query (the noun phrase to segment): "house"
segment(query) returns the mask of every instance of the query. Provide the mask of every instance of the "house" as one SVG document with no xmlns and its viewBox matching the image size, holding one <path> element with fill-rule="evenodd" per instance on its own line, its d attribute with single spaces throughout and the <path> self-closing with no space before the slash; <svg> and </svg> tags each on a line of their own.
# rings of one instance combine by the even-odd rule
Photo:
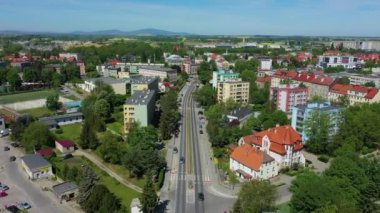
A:
<svg viewBox="0 0 380 213">
<path fill-rule="evenodd" d="M 307 103 L 308 95 L 308 88 L 304 87 L 299 87 L 299 85 L 297 84 L 281 84 L 277 87 L 271 87 L 270 90 L 270 98 L 276 106 L 276 109 L 280 110 L 286 113 L 290 113 L 293 107 L 298 105 L 302 105 Z"/>
<path fill-rule="evenodd" d="M 129 212 L 134 213 L 142 213 L 140 200 L 138 198 L 134 198 L 131 203 L 130 208 L 131 206 L 131 211 Z"/>
<path fill-rule="evenodd" d="M 264 89 L 266 85 L 269 85 L 270 87 L 271 79 L 273 77 L 267 76 L 263 77 L 262 77 L 258 79 L 257 78 L 256 84 L 259 89 Z"/>
<path fill-rule="evenodd" d="M 70 153 L 74 151 L 75 151 L 75 146 L 74 142 L 73 142 L 69 140 L 56 140 L 55 143 L 56 149 L 57 149 L 62 153 Z"/>
<path fill-rule="evenodd" d="M 239 108 L 231 110 L 227 115 L 227 117 L 229 121 L 230 122 L 234 121 L 238 121 L 239 124 L 243 124 L 247 119 L 253 115 L 253 111 L 251 109 L 239 107 Z"/>
<path fill-rule="evenodd" d="M 78 193 L 78 186 L 73 182 L 62 182 L 64 183 L 57 184 L 52 186 L 52 190 L 54 194 L 60 201 L 64 200 L 68 201 L 73 199 Z"/>
<path fill-rule="evenodd" d="M 324 113 L 328 114 L 329 118 L 330 125 L 329 130 L 329 135 L 332 136 L 338 132 L 341 119 L 341 113 L 344 107 L 335 106 L 331 105 L 331 102 L 312 102 L 305 105 L 301 105 L 293 107 L 292 112 L 291 125 L 296 131 L 302 135 L 302 140 L 304 143 L 309 139 L 308 135 L 306 131 L 307 126 L 306 125 L 307 120 L 311 117 L 314 112 L 320 113 Z"/>
<path fill-rule="evenodd" d="M 79 112 L 75 112 L 77 113 L 69 113 L 61 115 L 52 116 L 48 117 L 43 117 L 38 120 L 43 123 L 50 129 L 55 129 L 59 127 L 59 126 L 77 123 L 81 123 L 83 120 L 83 113 Z"/>
<path fill-rule="evenodd" d="M 239 146 L 246 144 L 250 145 L 255 148 L 258 148 L 273 158 L 274 158 L 279 168 L 289 167 L 295 164 L 305 165 L 305 158 L 302 153 L 303 145 L 301 136 L 289 125 L 281 126 L 277 126 L 261 132 L 256 132 L 251 135 L 245 136 L 239 139 Z"/>
<path fill-rule="evenodd" d="M 358 85 L 345 85 L 336 83 L 330 90 L 329 95 L 329 101 L 334 102 L 339 102 L 342 97 L 347 97 L 348 101 L 349 101 L 349 105 L 352 105 L 364 103 L 371 103 L 380 102 L 380 94 L 379 89 L 376 88 L 366 87 Z"/>
<path fill-rule="evenodd" d="M 52 168 L 51 164 L 46 160 L 39 154 L 30 154 L 22 157 L 21 158 L 21 165 L 22 167 L 26 172 L 30 179 L 48 178 L 49 177 L 53 175 Z"/>
<path fill-rule="evenodd" d="M 43 157 L 47 157 L 53 155 L 54 151 L 53 152 L 53 148 L 49 148 L 51 147 L 47 148 L 38 150 L 35 150 L 35 154 L 39 154 Z"/>
<path fill-rule="evenodd" d="M 360 64 L 358 58 L 354 56 L 348 55 L 328 55 L 324 54 L 326 55 L 319 56 L 317 65 L 322 68 L 335 67 L 341 66 L 347 69 L 353 69 L 355 68 Z"/>
<path fill-rule="evenodd" d="M 274 158 L 269 155 L 265 152 L 248 144 L 243 144 L 243 145 L 236 147 L 230 156 L 230 168 L 239 178 L 247 180 L 256 179 L 262 180 L 263 179 L 268 179 L 278 175 L 278 167 L 276 163 Z"/>
</svg>

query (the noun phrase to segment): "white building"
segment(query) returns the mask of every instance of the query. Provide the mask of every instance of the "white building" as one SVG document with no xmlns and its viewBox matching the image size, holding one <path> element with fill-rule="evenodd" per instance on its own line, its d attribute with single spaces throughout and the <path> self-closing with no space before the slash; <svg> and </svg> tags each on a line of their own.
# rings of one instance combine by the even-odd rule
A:
<svg viewBox="0 0 380 213">
<path fill-rule="evenodd" d="M 236 147 L 230 156 L 230 170 L 234 171 L 239 178 L 244 179 L 260 179 L 258 180 L 264 179 L 268 179 L 274 177 L 278 175 L 278 167 L 275 161 L 275 159 L 270 156 L 266 153 L 257 148 L 255 148 L 247 144 L 241 145 L 243 146 Z"/>
<path fill-rule="evenodd" d="M 78 85 L 79 87 L 87 92 L 92 92 L 96 87 L 96 82 L 99 81 L 103 82 L 103 83 L 111 86 L 116 94 L 126 95 L 127 93 L 127 84 L 125 79 L 117 79 L 109 77 L 102 77 L 100 78 L 96 78 L 86 79 L 84 80 L 84 84 L 80 84 Z"/>
<path fill-rule="evenodd" d="M 272 59 L 270 58 L 262 57 L 264 58 L 259 58 L 260 64 L 260 70 L 271 70 L 272 68 Z"/>
<path fill-rule="evenodd" d="M 324 68 L 331 67 L 335 67 L 342 66 L 347 69 L 351 69 L 356 68 L 359 63 L 360 63 L 358 58 L 353 56 L 332 55 L 331 55 L 321 55 L 323 56 L 319 56 L 317 65 L 320 67 Z"/>
<path fill-rule="evenodd" d="M 143 66 L 139 68 L 139 74 L 143 76 L 150 76 L 152 77 L 157 76 L 159 77 L 161 81 L 164 81 L 166 79 L 168 79 L 170 81 L 176 81 L 177 79 L 177 70 L 169 68 L 156 67 L 150 66 Z"/>
<path fill-rule="evenodd" d="M 67 59 L 71 58 L 75 58 L 76 62 L 77 61 L 82 59 L 80 54 L 78 53 L 59 53 L 59 57 Z"/>
<path fill-rule="evenodd" d="M 22 167 L 26 172 L 30 179 L 34 179 L 47 178 L 53 175 L 52 168 L 51 164 L 47 161 L 39 154 L 30 154 L 22 157 L 21 158 L 21 163 Z"/>
</svg>

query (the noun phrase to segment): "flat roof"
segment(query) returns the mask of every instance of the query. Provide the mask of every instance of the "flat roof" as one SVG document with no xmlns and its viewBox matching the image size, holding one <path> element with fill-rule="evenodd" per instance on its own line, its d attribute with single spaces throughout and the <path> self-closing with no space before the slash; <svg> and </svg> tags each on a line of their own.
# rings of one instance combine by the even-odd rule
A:
<svg viewBox="0 0 380 213">
<path fill-rule="evenodd" d="M 158 77 L 154 77 L 142 76 L 138 76 L 131 78 L 131 83 L 134 84 L 149 84 L 153 82 L 158 79 Z"/>
<path fill-rule="evenodd" d="M 22 160 L 31 171 L 36 170 L 42 167 L 49 166 L 50 166 L 50 163 L 46 160 L 39 154 L 28 154 L 30 155 L 26 155 L 20 158 L 22 159 Z"/>
<path fill-rule="evenodd" d="M 151 90 L 147 90 L 145 91 L 136 91 L 131 97 L 126 100 L 125 104 L 128 105 L 146 105 L 151 101 L 155 94 L 155 91 Z"/>
<path fill-rule="evenodd" d="M 112 84 L 123 83 L 126 81 L 122 79 L 118 79 L 110 77 L 98 77 L 100 78 L 95 78 L 83 79 L 86 81 L 91 82 L 95 82 L 99 80 L 100 81 L 104 82 L 106 84 Z"/>
<path fill-rule="evenodd" d="M 47 117 L 43 117 L 38 120 L 43 121 L 46 122 L 44 121 L 55 120 L 64 118 L 68 118 L 78 116 L 83 116 L 83 113 L 81 112 L 77 112 L 73 113 L 69 113 L 61 115 L 51 116 Z"/>
<path fill-rule="evenodd" d="M 140 69 L 154 70 L 157 71 L 172 72 L 176 72 L 176 70 L 171 68 L 160 67 L 156 66 L 141 66 Z"/>
<path fill-rule="evenodd" d="M 52 189 L 56 195 L 60 195 L 70 191 L 76 190 L 79 187 L 73 182 L 62 182 L 64 183 L 57 184 L 52 186 Z"/>
</svg>

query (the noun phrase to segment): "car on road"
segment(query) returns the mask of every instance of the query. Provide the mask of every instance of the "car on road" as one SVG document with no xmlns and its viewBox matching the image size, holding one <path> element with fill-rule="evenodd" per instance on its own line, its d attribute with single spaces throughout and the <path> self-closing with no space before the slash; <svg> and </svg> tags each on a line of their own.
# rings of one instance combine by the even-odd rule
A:
<svg viewBox="0 0 380 213">
<path fill-rule="evenodd" d="M 10 129 L 4 129 L 0 131 L 0 137 L 4 137 L 10 134 Z"/>
<path fill-rule="evenodd" d="M 17 160 L 16 159 L 16 157 L 14 156 L 10 156 L 12 157 L 9 157 L 10 162 Z"/>
<path fill-rule="evenodd" d="M 15 205 L 6 205 L 5 207 L 9 212 L 16 213 L 20 211 L 20 209 Z"/>
<path fill-rule="evenodd" d="M 7 146 L 5 146 L 4 149 L 4 151 L 9 151 L 11 149 Z"/>
<path fill-rule="evenodd" d="M 0 191 L 0 197 L 4 197 L 8 195 L 5 191 Z"/>
<path fill-rule="evenodd" d="M 63 158 L 64 160 L 72 158 L 74 156 L 70 153 L 68 153 L 64 155 Z"/>
<path fill-rule="evenodd" d="M 178 153 L 178 148 L 176 147 L 174 147 L 173 150 L 174 153 Z"/>
<path fill-rule="evenodd" d="M 182 155 L 180 158 L 180 163 L 183 164 L 185 160 L 185 159 Z"/>
<path fill-rule="evenodd" d="M 203 130 L 200 130 L 199 133 L 202 134 L 203 134 Z"/>
<path fill-rule="evenodd" d="M 10 146 L 15 147 L 19 147 L 20 145 L 18 143 L 14 142 L 10 144 L 12 145 Z"/>
<path fill-rule="evenodd" d="M 202 193 L 198 193 L 198 198 L 200 201 L 204 201 L 204 194 Z"/>
<path fill-rule="evenodd" d="M 0 191 L 5 191 L 9 190 L 9 187 L 6 185 L 0 185 Z"/>
<path fill-rule="evenodd" d="M 19 202 L 18 205 L 19 208 L 22 209 L 30 209 L 31 207 L 32 206 L 28 203 L 23 201 L 24 202 Z"/>
</svg>

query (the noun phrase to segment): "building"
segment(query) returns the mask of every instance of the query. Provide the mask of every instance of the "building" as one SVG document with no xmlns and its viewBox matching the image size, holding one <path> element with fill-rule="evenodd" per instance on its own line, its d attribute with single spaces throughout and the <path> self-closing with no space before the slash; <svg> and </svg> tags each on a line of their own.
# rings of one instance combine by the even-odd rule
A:
<svg viewBox="0 0 380 213">
<path fill-rule="evenodd" d="M 334 46 L 335 47 L 343 47 L 348 49 L 352 49 L 369 50 L 373 50 L 377 51 L 380 50 L 380 41 L 363 41 L 358 40 L 354 41 L 335 41 L 332 43 Z"/>
<path fill-rule="evenodd" d="M 139 76 L 131 79 L 131 94 L 133 95 L 136 91 L 140 91 L 151 90 L 156 92 L 157 94 L 159 91 L 159 86 L 158 88 L 159 82 L 159 78 L 157 77 L 151 77 Z"/>
<path fill-rule="evenodd" d="M 140 200 L 138 198 L 134 198 L 131 203 L 131 207 L 130 205 L 131 211 L 129 212 L 134 213 L 142 213 Z"/>
<path fill-rule="evenodd" d="M 53 148 L 50 147 L 48 148 L 37 150 L 36 149 L 34 153 L 36 154 L 39 154 L 43 157 L 47 157 L 53 155 L 54 151 Z"/>
<path fill-rule="evenodd" d="M 278 166 L 274 158 L 270 156 L 265 152 L 248 144 L 243 144 L 243 145 L 236 147 L 233 151 L 230 156 L 230 168 L 239 178 L 247 180 L 256 179 L 263 180 L 268 179 L 274 177 L 278 175 Z"/>
<path fill-rule="evenodd" d="M 239 73 L 235 73 L 231 70 L 227 70 L 221 69 L 220 68 L 216 71 L 213 71 L 212 84 L 213 87 L 217 89 L 218 83 L 222 83 L 222 82 L 235 79 L 239 79 Z"/>
<path fill-rule="evenodd" d="M 353 69 L 358 67 L 356 66 L 360 63 L 359 62 L 358 58 L 353 56 L 347 55 L 323 55 L 318 57 L 318 61 L 317 65 L 322 68 L 335 67 L 341 66 L 347 69 Z"/>
<path fill-rule="evenodd" d="M 306 131 L 307 125 L 306 127 L 306 122 L 311 116 L 315 112 L 328 114 L 329 118 L 330 126 L 329 135 L 332 136 L 336 134 L 339 129 L 339 125 L 341 120 L 341 113 L 343 109 L 342 107 L 334 106 L 329 102 L 313 102 L 306 105 L 302 105 L 293 107 L 292 113 L 291 124 L 294 129 L 302 136 L 302 141 L 306 143 L 309 138 Z"/>
<path fill-rule="evenodd" d="M 239 108 L 231 110 L 227 115 L 227 117 L 230 123 L 234 121 L 238 121 L 239 124 L 243 124 L 247 119 L 253 115 L 253 111 L 251 109 L 247 108 L 245 108 L 239 107 Z"/>
<path fill-rule="evenodd" d="M 165 81 L 163 80 L 168 79 L 168 81 L 173 82 L 177 80 L 177 70 L 169 68 L 158 67 L 152 66 L 141 66 L 139 69 L 139 74 L 143 76 L 152 77 L 159 77 L 161 81 Z"/>
<path fill-rule="evenodd" d="M 71 61 L 73 59 L 75 59 L 75 61 L 82 60 L 82 56 L 78 53 L 59 53 L 59 58 L 65 59 Z"/>
<path fill-rule="evenodd" d="M 170 66 L 180 66 L 181 68 L 182 64 L 183 66 L 184 60 L 181 56 L 177 55 L 171 55 L 165 58 L 165 62 Z"/>
<path fill-rule="evenodd" d="M 96 78 L 86 79 L 84 80 L 84 84 L 79 84 L 79 87 L 87 92 L 92 92 L 96 87 L 96 82 L 99 81 L 103 82 L 103 83 L 111 86 L 116 94 L 126 95 L 127 93 L 127 84 L 126 80 L 122 79 L 117 79 L 109 77 L 102 77 L 100 78 Z"/>
<path fill-rule="evenodd" d="M 191 63 L 192 62 L 188 63 L 184 63 L 182 66 L 182 70 L 188 74 L 190 75 L 195 74 L 196 74 L 199 67 L 199 65 L 197 64 Z"/>
<path fill-rule="evenodd" d="M 81 123 L 82 122 L 84 117 L 83 114 L 84 113 L 78 112 L 74 113 L 70 113 L 66 114 L 40 118 L 39 121 L 43 123 L 50 129 L 54 129 L 59 127 L 60 126 L 77 123 Z"/>
<path fill-rule="evenodd" d="M 1 114 L 0 117 L 0 131 L 5 129 L 6 128 L 5 123 L 5 119 Z"/>
<path fill-rule="evenodd" d="M 281 84 L 277 87 L 271 87 L 270 90 L 270 98 L 276 106 L 276 109 L 283 111 L 287 113 L 291 113 L 292 107 L 299 105 L 302 105 L 307 103 L 308 97 L 308 88 L 304 87 L 299 87 L 299 85 L 297 84 Z"/>
<path fill-rule="evenodd" d="M 21 165 L 22 167 L 26 172 L 29 177 L 29 179 L 34 179 L 47 178 L 53 175 L 52 168 L 51 164 L 40 155 L 38 154 L 31 154 L 21 157 Z"/>
<path fill-rule="evenodd" d="M 131 97 L 127 99 L 124 105 L 124 130 L 127 134 L 131 126 L 135 123 L 139 123 L 143 127 L 148 126 L 152 121 L 155 109 L 155 91 L 151 91 L 147 90 L 148 91 L 136 91 Z"/>
<path fill-rule="evenodd" d="M 266 85 L 269 85 L 270 87 L 272 77 L 268 76 L 264 77 L 262 77 L 256 80 L 256 84 L 259 89 L 264 89 Z"/>
<path fill-rule="evenodd" d="M 272 68 L 272 59 L 268 57 L 261 57 L 257 59 L 260 61 L 260 70 L 271 70 Z"/>
<path fill-rule="evenodd" d="M 309 60 L 312 60 L 312 54 L 307 52 L 301 51 L 296 57 L 296 61 L 299 62 L 305 62 Z"/>
<path fill-rule="evenodd" d="M 358 85 L 345 85 L 336 83 L 330 90 L 329 95 L 329 101 L 336 103 L 337 103 L 341 101 L 343 97 L 347 97 L 347 99 L 349 103 L 349 105 L 352 105 L 364 103 L 371 103 L 380 102 L 380 96 L 379 89 L 376 88 L 366 87 Z"/>
<path fill-rule="evenodd" d="M 61 201 L 63 200 L 68 201 L 73 199 L 78 193 L 78 186 L 73 182 L 64 182 L 52 186 L 52 190 L 55 196 Z"/>
<path fill-rule="evenodd" d="M 217 98 L 218 102 L 227 102 L 228 100 L 232 100 L 236 102 L 243 103 L 248 103 L 249 101 L 249 82 L 244 82 L 240 80 L 242 79 L 233 79 L 235 80 L 230 79 L 230 80 L 222 82 L 223 83 L 218 83 L 217 92 Z"/>
<path fill-rule="evenodd" d="M 57 148 L 60 152 L 65 154 L 66 153 L 70 153 L 75 151 L 75 146 L 74 142 L 73 142 L 69 140 L 56 140 L 55 142 L 56 150 Z"/>
<path fill-rule="evenodd" d="M 253 146 L 254 148 L 258 148 L 273 158 L 274 158 L 279 168 L 289 167 L 295 164 L 305 165 L 305 158 L 302 153 L 303 145 L 301 137 L 289 124 L 284 126 L 277 126 L 273 128 L 263 131 L 259 132 L 255 132 L 254 134 L 242 137 L 239 141 L 239 146 L 246 144 Z"/>
</svg>

